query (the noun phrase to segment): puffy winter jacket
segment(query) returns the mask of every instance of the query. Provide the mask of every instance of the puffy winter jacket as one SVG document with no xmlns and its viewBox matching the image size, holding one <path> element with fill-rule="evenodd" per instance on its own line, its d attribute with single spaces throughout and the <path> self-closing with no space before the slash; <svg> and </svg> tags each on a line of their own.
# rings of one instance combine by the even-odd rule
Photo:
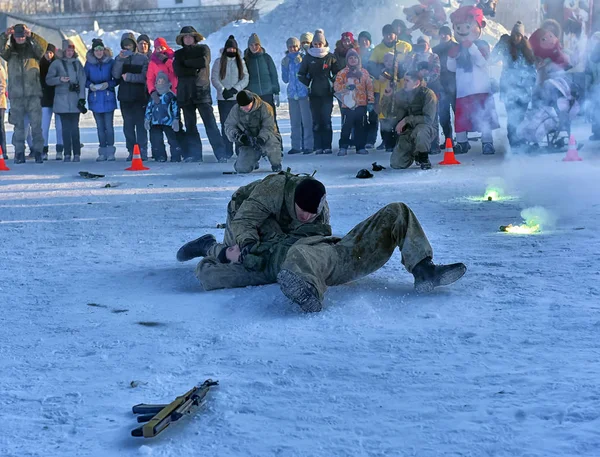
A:
<svg viewBox="0 0 600 457">
<path fill-rule="evenodd" d="M 86 75 L 83 67 L 78 59 L 77 53 L 71 58 L 66 58 L 57 59 L 51 64 L 46 77 L 46 82 L 48 85 L 55 86 L 55 92 L 53 108 L 54 112 L 60 114 L 79 113 L 78 102 L 81 99 L 85 99 L 86 81 Z M 78 91 L 72 91 L 71 87 L 76 84 L 80 85 Z M 71 80 L 68 82 L 62 82 L 60 78 L 68 76 Z"/>
<path fill-rule="evenodd" d="M 333 94 L 333 83 L 335 76 L 340 69 L 334 55 L 329 53 L 322 57 L 315 57 L 309 53 L 303 60 L 298 75 L 299 81 L 309 88 L 309 95 L 314 96 L 329 96 Z"/>
<path fill-rule="evenodd" d="M 88 90 L 88 98 L 89 108 L 92 112 L 99 113 L 106 113 L 116 110 L 117 105 L 115 89 L 117 82 L 112 75 L 112 69 L 114 65 L 114 60 L 112 57 L 112 52 L 109 48 L 105 48 L 104 55 L 99 61 L 95 56 L 91 49 L 86 55 L 86 63 L 84 67 L 86 78 L 86 83 L 85 85 Z M 91 84 L 98 85 L 107 82 L 109 87 L 104 90 L 97 90 L 95 91 L 89 90 Z"/>
<path fill-rule="evenodd" d="M 368 71 L 361 67 L 361 75 L 360 79 L 347 77 L 350 70 L 347 66 L 337 74 L 334 85 L 334 90 L 337 94 L 347 90 L 347 86 L 351 84 L 355 86 L 353 93 L 353 99 L 357 105 L 354 106 L 366 106 L 374 103 L 374 92 L 373 83 Z M 348 106 L 342 102 L 343 108 L 348 108 Z"/>
<path fill-rule="evenodd" d="M 171 91 L 175 94 L 177 94 L 178 79 L 176 75 L 173 66 L 174 52 L 171 48 L 162 53 L 153 52 L 151 56 L 148 67 L 146 79 L 146 83 L 149 94 L 155 91 L 155 84 L 156 78 L 159 72 L 162 72 L 167 75 L 171 84 Z"/>
<path fill-rule="evenodd" d="M 123 57 L 119 54 L 116 58 L 112 70 L 113 78 L 118 81 L 119 86 L 118 95 L 119 102 L 141 102 L 146 103 L 148 96 L 146 88 L 146 77 L 148 66 L 148 58 L 143 54 L 135 52 L 128 56 Z M 122 78 L 123 74 L 128 74 L 128 80 L 124 81 Z M 123 39 L 127 38 L 131 40 L 130 34 L 124 34 Z"/>
<path fill-rule="evenodd" d="M 290 53 L 288 52 L 283 60 L 281 65 L 282 71 L 282 79 L 284 83 L 288 84 L 287 89 L 287 93 L 288 99 L 298 100 L 308 97 L 308 88 L 299 80 L 298 75 L 304 56 L 300 52 L 294 53 Z"/>
<path fill-rule="evenodd" d="M 440 59 L 440 82 L 446 93 L 452 94 L 456 92 L 456 73 L 449 71 L 447 65 L 448 57 L 448 53 L 451 48 L 457 44 L 453 39 L 447 42 L 439 44 L 432 49 L 433 53 L 438 55 Z"/>
<path fill-rule="evenodd" d="M 8 91 L 10 99 L 14 99 L 26 97 L 42 97 L 42 91 L 40 81 L 40 72 L 39 61 L 42 57 L 47 46 L 47 42 L 41 37 L 33 32 L 23 45 L 18 45 L 14 40 L 13 36 L 7 37 L 4 31 L 0 36 L 0 57 L 7 61 L 8 65 Z"/>
<path fill-rule="evenodd" d="M 52 107 L 54 102 L 55 87 L 47 85 L 45 80 L 50 66 L 56 59 L 56 57 L 49 61 L 48 61 L 44 55 L 40 60 L 39 64 L 40 68 L 40 80 L 42 91 L 41 107 Z"/>
<path fill-rule="evenodd" d="M 178 79 L 177 100 L 180 107 L 196 104 L 205 103 L 212 103 L 212 99 L 210 91 L 210 67 L 211 55 L 209 47 L 203 44 L 194 44 L 196 45 L 184 46 L 175 52 L 173 64 L 174 72 Z"/>
<path fill-rule="evenodd" d="M 240 80 L 236 58 L 225 57 L 227 62 L 225 78 L 221 79 L 220 74 L 221 57 L 216 60 L 212 68 L 211 75 L 211 81 L 216 90 L 217 90 L 218 100 L 224 100 L 223 94 L 223 90 L 233 88 L 239 91 L 243 90 L 248 86 L 249 78 L 248 70 L 245 62 L 242 58 L 242 63 L 244 75 Z"/>
<path fill-rule="evenodd" d="M 249 83 L 246 89 L 260 96 L 265 95 L 272 95 L 280 93 L 280 87 L 276 67 L 270 55 L 266 53 L 266 49 L 263 48 L 255 54 L 247 49 L 244 54 L 244 58 L 249 74 Z"/>
<path fill-rule="evenodd" d="M 154 103 L 154 101 L 149 101 L 145 114 L 146 119 L 150 120 L 151 125 L 159 125 L 172 126 L 173 120 L 179 120 L 180 116 L 177 101 L 177 96 L 172 92 L 170 91 L 160 96 L 160 103 Z"/>
</svg>

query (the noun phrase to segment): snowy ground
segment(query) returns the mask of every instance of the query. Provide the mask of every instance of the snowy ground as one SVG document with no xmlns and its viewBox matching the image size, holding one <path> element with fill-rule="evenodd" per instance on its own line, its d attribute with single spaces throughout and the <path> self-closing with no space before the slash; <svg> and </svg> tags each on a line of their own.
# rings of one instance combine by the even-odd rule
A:
<svg viewBox="0 0 600 457">
<path fill-rule="evenodd" d="M 327 291 L 323 313 L 307 316 L 286 300 L 276 285 L 236 290 L 203 292 L 193 276 L 194 263 L 178 264 L 174 254 L 182 243 L 205 232 L 221 235 L 215 224 L 225 222 L 225 207 L 233 190 L 265 173 L 240 176 L 223 175 L 233 164 L 217 164 L 205 149 L 206 164 L 150 164 L 150 172 L 125 173 L 125 162 L 95 163 L 94 131 L 86 131 L 83 163 L 8 164 L 13 171 L 0 173 L 0 257 L 4 273 L 0 286 L 0 392 L 0 456 L 15 456 L 340 456 L 600 456 L 600 410 L 598 333 L 600 328 L 599 154 L 590 142 L 582 149 L 583 163 L 562 163 L 560 154 L 534 157 L 482 157 L 478 144 L 456 167 L 380 172 L 371 180 L 355 180 L 357 170 L 375 161 L 388 166 L 388 154 L 377 152 L 365 157 L 285 157 L 284 164 L 297 172 L 316 172 L 328 189 L 334 232 L 342 234 L 388 202 L 404 201 L 414 209 L 430 237 L 438 262 L 464 261 L 470 268 L 461 282 L 427 296 L 416 296 L 398 255 L 373 276 Z M 130 406 L 143 402 L 167 402 L 209 377 L 220 381 L 220 387 L 209 394 L 206 408 L 150 441 L 129 436 L 137 425 Z M 531 237 L 497 233 L 500 225 L 520 222 L 521 209 L 540 204 L 557 216 L 557 225 Z M 502 178 L 511 199 L 500 202 L 478 202 L 491 178 Z M 78 177 L 80 170 L 105 173 L 107 178 L 91 182 Z M 579 139 L 589 136 L 589 126 L 575 129 Z M 282 130 L 289 132 L 289 122 L 281 120 Z"/>
</svg>

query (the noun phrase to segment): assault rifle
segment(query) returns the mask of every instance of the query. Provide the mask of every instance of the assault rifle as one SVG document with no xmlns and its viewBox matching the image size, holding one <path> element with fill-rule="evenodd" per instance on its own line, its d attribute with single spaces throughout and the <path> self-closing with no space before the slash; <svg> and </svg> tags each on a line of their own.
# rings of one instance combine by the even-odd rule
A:
<svg viewBox="0 0 600 457">
<path fill-rule="evenodd" d="M 187 414 L 191 413 L 193 408 L 203 405 L 203 400 L 211 387 L 218 385 L 218 381 L 207 379 L 202 385 L 195 387 L 183 395 L 177 397 L 171 404 L 140 404 L 133 406 L 132 411 L 135 414 L 141 414 L 137 418 L 138 423 L 148 423 L 131 431 L 131 435 L 135 437 L 140 437 L 151 438 L 156 436 L 169 426 L 173 422 L 177 421 Z"/>
</svg>

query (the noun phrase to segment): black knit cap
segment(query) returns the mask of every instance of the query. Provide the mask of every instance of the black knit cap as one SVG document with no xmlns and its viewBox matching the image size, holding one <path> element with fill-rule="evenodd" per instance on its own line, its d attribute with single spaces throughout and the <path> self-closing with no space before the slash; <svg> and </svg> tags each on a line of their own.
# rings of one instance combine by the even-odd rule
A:
<svg viewBox="0 0 600 457">
<path fill-rule="evenodd" d="M 384 37 L 389 34 L 392 33 L 396 34 L 396 31 L 392 26 L 391 24 L 386 24 L 382 29 L 382 34 Z"/>
<path fill-rule="evenodd" d="M 319 181 L 313 178 L 307 178 L 300 182 L 296 187 L 294 198 L 296 204 L 303 210 L 312 214 L 319 214 L 322 209 L 322 205 L 326 192 L 325 186 Z"/>
<path fill-rule="evenodd" d="M 50 43 L 48 43 L 47 47 L 45 52 L 49 52 L 56 53 L 56 46 Z"/>
<path fill-rule="evenodd" d="M 148 35 L 144 34 L 141 34 L 137 39 L 137 43 L 139 43 L 143 41 L 149 44 L 148 45 L 152 44 L 151 43 L 151 41 Z"/>
<path fill-rule="evenodd" d="M 236 40 L 235 39 L 234 35 L 230 35 L 225 43 L 224 49 L 233 48 L 238 49 L 238 44 Z"/>
<path fill-rule="evenodd" d="M 439 35 L 448 35 L 452 36 L 452 31 L 450 27 L 445 25 L 439 28 Z"/>
<path fill-rule="evenodd" d="M 237 93 L 236 100 L 239 106 L 246 106 L 250 104 L 254 101 L 254 98 L 250 91 L 244 90 L 243 90 Z"/>
<path fill-rule="evenodd" d="M 103 41 L 99 38 L 94 38 L 92 41 L 91 49 L 94 50 L 98 47 L 102 47 L 105 48 Z"/>
<path fill-rule="evenodd" d="M 359 40 L 364 37 L 364 38 L 368 39 L 369 42 L 372 42 L 372 38 L 371 34 L 367 31 L 361 31 L 359 34 L 358 38 Z"/>
</svg>

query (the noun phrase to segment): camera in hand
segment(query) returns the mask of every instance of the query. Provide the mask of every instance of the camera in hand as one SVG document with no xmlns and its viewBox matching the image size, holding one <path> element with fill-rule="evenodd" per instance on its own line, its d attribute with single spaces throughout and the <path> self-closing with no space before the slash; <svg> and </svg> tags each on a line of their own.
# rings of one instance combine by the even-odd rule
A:
<svg viewBox="0 0 600 457">
<path fill-rule="evenodd" d="M 79 92 L 80 90 L 80 85 L 77 83 L 70 83 L 69 86 L 69 91 L 75 92 Z"/>
</svg>

